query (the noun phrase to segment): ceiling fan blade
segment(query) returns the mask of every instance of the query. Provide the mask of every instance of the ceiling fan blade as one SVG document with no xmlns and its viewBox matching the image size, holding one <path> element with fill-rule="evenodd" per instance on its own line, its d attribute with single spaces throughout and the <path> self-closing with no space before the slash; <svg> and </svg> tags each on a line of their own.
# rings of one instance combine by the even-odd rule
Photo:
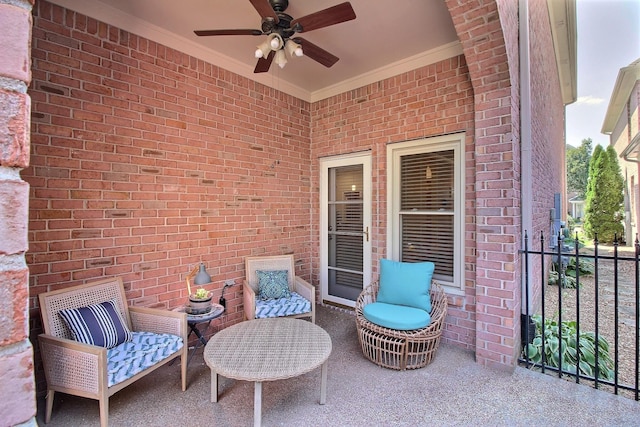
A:
<svg viewBox="0 0 640 427">
<path fill-rule="evenodd" d="M 306 32 L 355 19 L 356 17 L 354 10 L 349 2 L 343 3 L 291 21 L 291 28 L 297 32 Z"/>
<path fill-rule="evenodd" d="M 279 21 L 279 18 L 269 2 L 269 0 L 250 0 L 250 1 L 254 8 L 255 8 L 262 18 L 268 18 L 272 19 L 276 25 Z"/>
<path fill-rule="evenodd" d="M 213 36 L 236 35 L 248 35 L 259 36 L 263 34 L 262 30 L 252 29 L 224 29 L 220 30 L 197 30 L 193 32 L 199 36 Z"/>
<path fill-rule="evenodd" d="M 275 55 L 275 51 L 271 51 L 266 59 L 263 57 L 258 59 L 258 61 L 254 70 L 254 73 L 260 73 L 267 72 L 269 69 L 272 63 L 273 59 Z"/>
<path fill-rule="evenodd" d="M 296 37 L 294 41 L 302 46 L 303 54 L 325 66 L 330 67 L 334 65 L 334 64 L 340 59 L 327 51 L 312 43 L 300 37 Z"/>
</svg>

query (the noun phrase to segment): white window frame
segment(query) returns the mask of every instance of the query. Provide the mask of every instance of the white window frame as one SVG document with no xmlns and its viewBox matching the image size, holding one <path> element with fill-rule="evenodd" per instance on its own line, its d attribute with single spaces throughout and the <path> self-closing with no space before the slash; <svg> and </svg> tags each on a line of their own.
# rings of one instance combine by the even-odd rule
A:
<svg viewBox="0 0 640 427">
<path fill-rule="evenodd" d="M 464 133 L 454 134 L 390 144 L 387 147 L 387 195 L 388 199 L 387 208 L 387 255 L 389 259 L 400 260 L 400 170 L 400 163 L 402 156 L 449 150 L 454 150 L 454 246 L 453 281 L 445 281 L 440 278 L 435 278 L 445 286 L 448 293 L 464 295 L 464 255 L 465 243 L 464 222 L 465 214 L 464 210 L 465 202 L 464 186 L 465 178 L 465 159 L 464 155 L 465 139 Z"/>
</svg>

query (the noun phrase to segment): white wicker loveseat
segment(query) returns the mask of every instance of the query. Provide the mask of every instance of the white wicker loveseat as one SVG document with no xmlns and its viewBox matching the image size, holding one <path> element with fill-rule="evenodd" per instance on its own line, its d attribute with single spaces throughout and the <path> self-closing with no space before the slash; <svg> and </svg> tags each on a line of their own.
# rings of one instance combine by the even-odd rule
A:
<svg viewBox="0 0 640 427">
<path fill-rule="evenodd" d="M 45 423 L 50 421 L 55 391 L 99 400 L 101 426 L 106 427 L 108 423 L 108 400 L 110 396 L 159 367 L 177 358 L 181 358 L 182 391 L 186 391 L 187 345 L 187 317 L 185 313 L 139 307 L 128 307 L 122 280 L 117 277 L 39 294 L 39 299 L 44 333 L 39 335 L 39 344 L 47 385 L 46 410 Z M 92 325 L 91 319 L 101 319 L 97 322 L 104 332 L 97 332 L 92 326 L 91 337 L 81 337 L 83 326 Z M 115 346 L 113 342 L 125 337 L 125 341 Z M 87 339 L 100 345 L 86 344 Z M 110 329 L 102 326 L 106 323 L 114 327 Z"/>
</svg>

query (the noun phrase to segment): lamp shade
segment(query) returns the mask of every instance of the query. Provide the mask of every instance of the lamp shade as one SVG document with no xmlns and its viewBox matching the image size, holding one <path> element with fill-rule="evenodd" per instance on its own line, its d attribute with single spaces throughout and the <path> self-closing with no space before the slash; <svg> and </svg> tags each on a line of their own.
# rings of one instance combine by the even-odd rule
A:
<svg viewBox="0 0 640 427">
<path fill-rule="evenodd" d="M 276 52 L 274 62 L 275 60 L 276 64 L 282 68 L 286 65 L 287 61 L 286 56 L 284 50 L 281 49 Z"/>
<path fill-rule="evenodd" d="M 197 285 L 202 285 L 206 284 L 211 283 L 211 278 L 209 274 L 207 272 L 204 263 L 200 263 L 200 267 L 198 272 L 194 278 L 194 284 Z"/>
<path fill-rule="evenodd" d="M 293 57 L 294 55 L 299 57 L 303 55 L 303 51 L 301 46 L 293 41 L 294 40 L 288 39 L 285 44 L 285 48 L 289 56 Z"/>
<path fill-rule="evenodd" d="M 263 58 L 261 57 L 267 58 L 271 50 L 271 48 L 270 44 L 268 40 L 266 40 L 257 46 L 257 50 L 255 52 L 255 57 L 258 58 Z"/>
</svg>

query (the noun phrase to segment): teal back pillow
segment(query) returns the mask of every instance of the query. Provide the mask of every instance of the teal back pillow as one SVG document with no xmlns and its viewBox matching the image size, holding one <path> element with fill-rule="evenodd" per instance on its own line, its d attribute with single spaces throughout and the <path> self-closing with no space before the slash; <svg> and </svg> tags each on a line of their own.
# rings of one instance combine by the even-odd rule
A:
<svg viewBox="0 0 640 427">
<path fill-rule="evenodd" d="M 377 297 L 377 302 L 407 306 L 422 309 L 430 313 L 431 309 L 430 290 L 433 273 L 435 268 L 435 264 L 431 262 L 410 263 L 381 259 L 380 262 L 380 272 L 379 291 Z"/>
</svg>

